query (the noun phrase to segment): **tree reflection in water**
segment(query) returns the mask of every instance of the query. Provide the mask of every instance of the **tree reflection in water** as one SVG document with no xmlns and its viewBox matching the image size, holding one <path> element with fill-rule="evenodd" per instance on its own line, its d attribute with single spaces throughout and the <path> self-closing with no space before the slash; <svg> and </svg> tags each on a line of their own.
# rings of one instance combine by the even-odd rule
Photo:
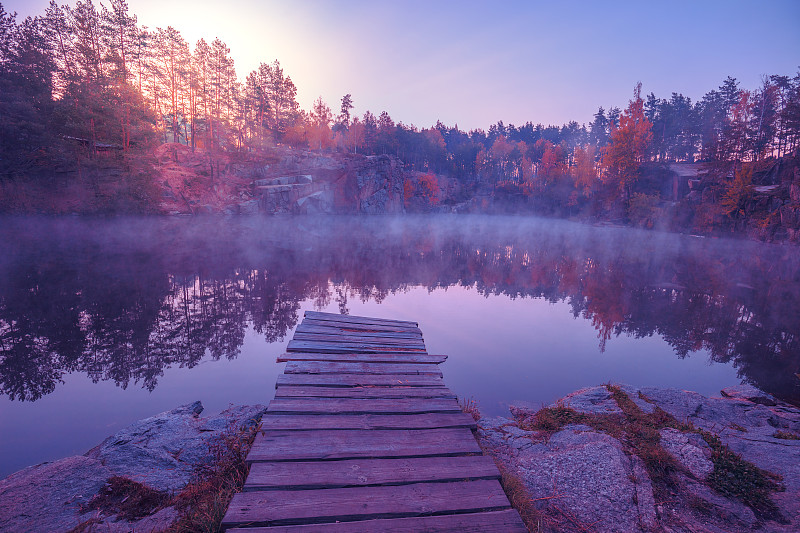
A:
<svg viewBox="0 0 800 533">
<path fill-rule="evenodd" d="M 741 241 L 714 240 L 617 228 L 596 228 L 558 221 L 512 217 L 451 216 L 390 218 L 146 219 L 2 219 L 0 235 L 0 392 L 12 399 L 33 401 L 53 391 L 67 372 L 84 372 L 95 381 L 112 380 L 123 388 L 134 382 L 152 391 L 168 366 L 192 367 L 205 358 L 236 358 L 249 325 L 269 342 L 282 341 L 297 323 L 300 302 L 310 298 L 323 307 L 335 300 L 345 313 L 348 299 L 382 301 L 388 294 L 414 287 L 472 286 L 483 294 L 543 298 L 551 302 L 567 301 L 574 315 L 590 321 L 598 331 L 600 350 L 613 335 L 662 336 L 680 357 L 705 348 L 715 361 L 733 363 L 745 380 L 796 403 L 800 400 L 800 346 L 800 249 Z"/>
</svg>

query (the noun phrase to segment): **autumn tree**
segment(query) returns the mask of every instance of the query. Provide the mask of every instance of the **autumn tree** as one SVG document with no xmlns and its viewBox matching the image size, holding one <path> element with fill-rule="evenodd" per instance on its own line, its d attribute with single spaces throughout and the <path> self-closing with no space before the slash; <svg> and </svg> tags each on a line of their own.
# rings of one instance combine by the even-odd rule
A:
<svg viewBox="0 0 800 533">
<path fill-rule="evenodd" d="M 309 116 L 308 133 L 308 141 L 310 146 L 317 149 L 329 148 L 332 144 L 332 135 L 330 127 L 333 119 L 331 110 L 321 96 L 314 102 L 312 110 Z"/>
<path fill-rule="evenodd" d="M 584 147 L 578 147 L 575 151 L 575 164 L 571 169 L 576 191 L 585 197 L 589 197 L 597 180 L 597 167 L 595 159 L 595 149 L 593 145 L 588 145 Z"/>
<path fill-rule="evenodd" d="M 619 126 L 612 126 L 609 136 L 609 144 L 602 149 L 603 182 L 617 189 L 625 202 L 629 200 L 633 185 L 638 178 L 641 164 L 645 159 L 648 147 L 652 139 L 651 122 L 645 117 L 643 109 L 643 101 L 641 97 L 641 82 L 635 88 L 633 98 L 626 109 L 619 117 Z"/>
<path fill-rule="evenodd" d="M 753 168 L 752 164 L 745 164 L 735 172 L 734 179 L 726 189 L 720 202 L 725 214 L 737 224 L 739 220 L 746 219 L 749 213 L 748 209 L 752 201 L 754 193 L 754 189 L 752 181 L 753 172 Z"/>
<path fill-rule="evenodd" d="M 425 211 L 439 204 L 440 200 L 441 191 L 436 174 L 430 173 L 425 173 L 412 178 L 407 179 L 404 183 L 404 194 L 405 206 L 413 210 L 418 210 Z"/>
</svg>

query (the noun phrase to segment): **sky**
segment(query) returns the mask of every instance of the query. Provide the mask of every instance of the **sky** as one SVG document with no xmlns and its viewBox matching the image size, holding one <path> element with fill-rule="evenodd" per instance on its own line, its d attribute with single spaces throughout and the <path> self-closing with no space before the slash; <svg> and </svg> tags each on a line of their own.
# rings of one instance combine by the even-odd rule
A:
<svg viewBox="0 0 800 533">
<path fill-rule="evenodd" d="M 262 62 L 278 61 L 297 86 L 300 106 L 307 110 L 320 95 L 337 114 L 342 96 L 351 93 L 357 113 L 387 111 L 395 121 L 427 128 L 438 121 L 464 129 L 487 128 L 498 121 L 520 125 L 526 122 L 561 125 L 571 120 L 588 124 L 599 106 L 625 108 L 637 82 L 642 82 L 642 92 L 668 99 L 673 91 L 697 100 L 729 76 L 737 78 L 745 89 L 759 88 L 763 75 L 779 74 L 793 76 L 800 70 L 800 0 L 582 1 L 361 0 L 128 0 L 130 11 L 138 16 L 139 24 L 150 28 L 174 26 L 189 43 L 218 37 L 229 46 L 240 80 Z M 49 0 L 0 0 L 6 10 L 23 16 L 44 14 Z"/>
</svg>

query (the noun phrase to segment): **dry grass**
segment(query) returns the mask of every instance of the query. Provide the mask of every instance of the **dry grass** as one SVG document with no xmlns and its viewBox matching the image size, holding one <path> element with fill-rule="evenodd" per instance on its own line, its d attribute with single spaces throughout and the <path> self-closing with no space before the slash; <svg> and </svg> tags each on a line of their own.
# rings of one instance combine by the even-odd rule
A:
<svg viewBox="0 0 800 533">
<path fill-rule="evenodd" d="M 169 504 L 171 499 L 168 494 L 151 488 L 125 477 L 119 476 L 112 476 L 106 483 L 99 493 L 93 497 L 87 506 L 87 510 L 98 510 L 107 515 L 116 515 L 124 520 L 132 521 L 140 519 L 150 515 Z"/>
<path fill-rule="evenodd" d="M 773 438 L 789 440 L 800 440 L 800 435 L 787 431 L 780 430 L 776 430 L 773 434 Z"/>
<path fill-rule="evenodd" d="M 545 407 L 536 412 L 531 415 L 525 411 L 514 409 L 510 410 L 519 428 L 529 431 L 544 431 L 549 433 L 553 433 L 561 430 L 564 426 L 574 424 L 583 424 L 589 421 L 589 416 L 577 412 L 573 409 L 565 406 L 560 402 L 553 407 Z"/>
<path fill-rule="evenodd" d="M 522 410 L 512 410 L 512 415 L 520 429 L 543 432 L 544 436 L 559 431 L 568 425 L 583 424 L 610 435 L 622 443 L 627 453 L 638 456 L 644 464 L 651 480 L 656 500 L 669 501 L 681 490 L 680 474 L 688 474 L 672 455 L 664 449 L 660 442 L 660 429 L 669 428 L 702 435 L 711 447 L 714 469 L 706 481 L 709 486 L 724 496 L 738 499 L 750 507 L 760 519 L 784 520 L 770 496 L 773 491 L 783 490 L 780 477 L 756 467 L 733 452 L 713 434 L 697 429 L 690 424 L 680 422 L 657 406 L 651 413 L 646 413 L 620 388 L 610 384 L 605 386 L 622 411 L 622 415 L 616 414 L 593 415 L 580 413 L 560 403 L 552 407 L 545 407 L 532 414 Z M 777 431 L 773 437 L 793 439 L 800 438 L 792 433 Z M 506 482 L 513 492 L 517 490 L 515 481 Z M 652 404 L 650 400 L 640 394 L 640 399 Z M 696 503 L 693 507 L 702 510 L 703 505 Z M 540 511 L 538 520 L 542 520 Z"/>
<path fill-rule="evenodd" d="M 477 402 L 472 398 L 467 399 L 461 398 L 458 402 L 461 409 L 464 412 L 471 415 L 476 422 L 480 420 L 482 416 L 479 409 Z"/>
<path fill-rule="evenodd" d="M 213 458 L 209 465 L 198 470 L 196 478 L 175 499 L 175 505 L 182 517 L 167 531 L 171 533 L 216 533 L 229 503 L 235 493 L 241 491 L 249 470 L 245 460 L 257 432 L 258 428 L 254 426 L 245 430 L 231 428 L 217 439 L 209 448 Z"/>
</svg>

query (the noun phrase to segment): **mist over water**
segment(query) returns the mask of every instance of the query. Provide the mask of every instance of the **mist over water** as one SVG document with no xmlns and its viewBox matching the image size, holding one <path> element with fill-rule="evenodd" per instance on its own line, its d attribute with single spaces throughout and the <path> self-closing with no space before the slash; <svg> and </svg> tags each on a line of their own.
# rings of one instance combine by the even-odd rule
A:
<svg viewBox="0 0 800 533">
<path fill-rule="evenodd" d="M 439 216 L 435 217 L 145 218 L 0 218 L 0 435 L 0 476 L 33 463 L 82 452 L 133 420 L 198 399 L 213 413 L 232 403 L 268 403 L 283 366 L 275 363 L 307 308 L 419 321 L 429 352 L 450 355 L 443 367 L 447 384 L 460 396 L 476 398 L 484 414 L 505 414 L 509 403 L 545 404 L 580 387 L 614 381 L 646 386 L 674 386 L 714 395 L 723 387 L 746 381 L 797 404 L 800 400 L 800 312 L 800 253 L 797 248 L 734 240 L 716 240 L 623 228 L 597 227 L 526 217 Z"/>
</svg>

